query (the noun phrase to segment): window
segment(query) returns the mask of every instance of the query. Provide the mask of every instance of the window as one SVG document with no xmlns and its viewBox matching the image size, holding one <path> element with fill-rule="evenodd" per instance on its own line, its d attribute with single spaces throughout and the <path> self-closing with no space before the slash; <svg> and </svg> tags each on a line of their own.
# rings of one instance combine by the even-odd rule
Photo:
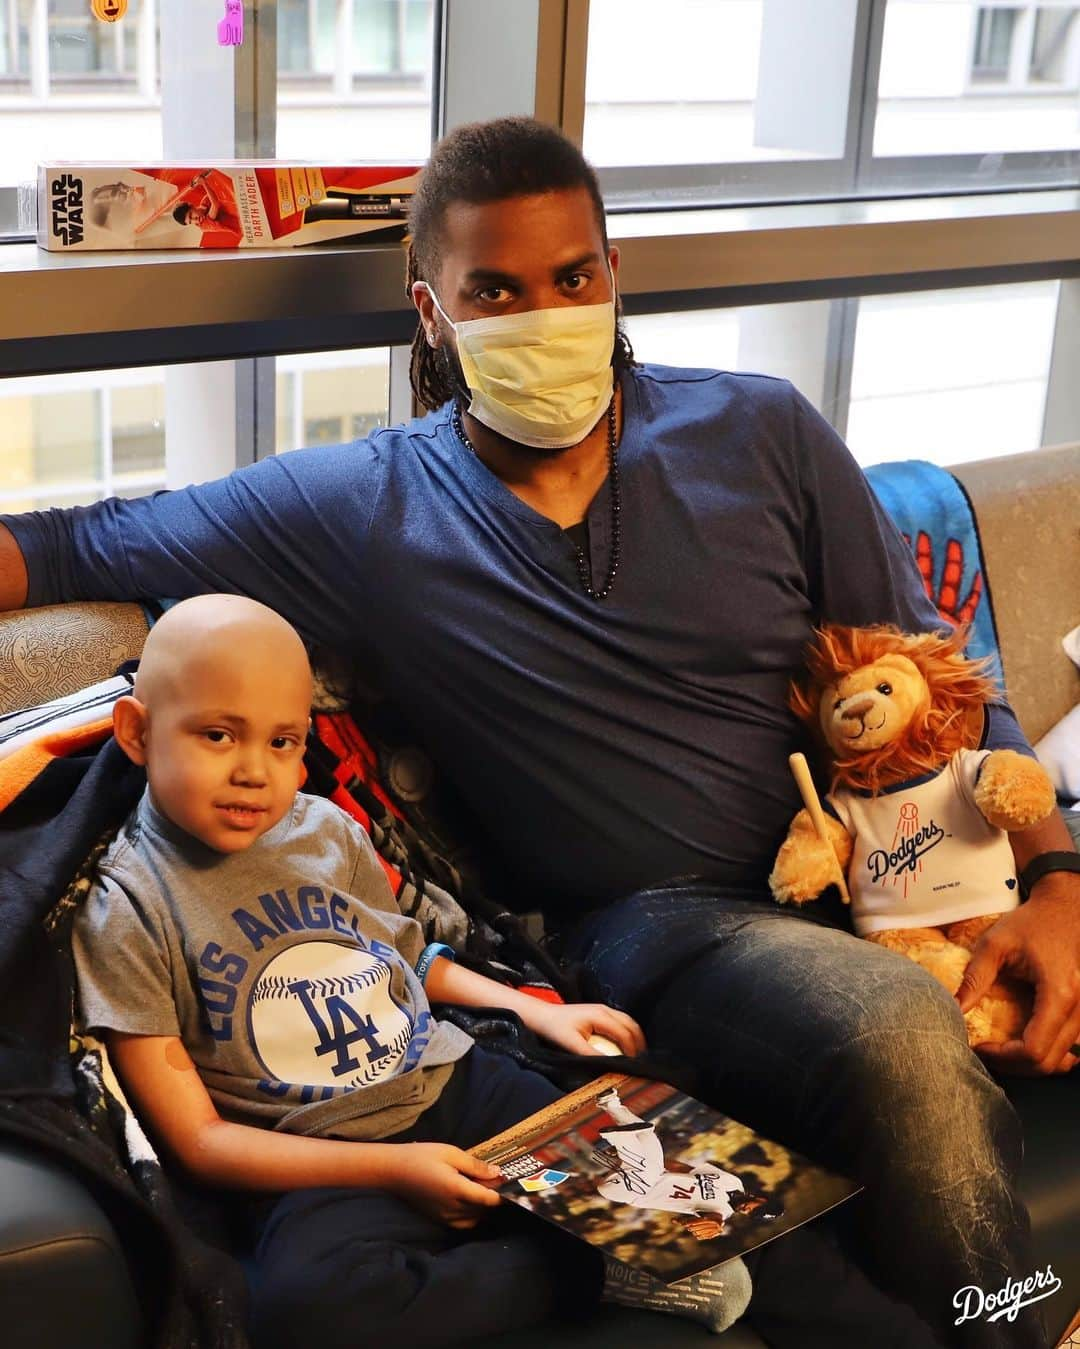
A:
<svg viewBox="0 0 1080 1349">
<path fill-rule="evenodd" d="M 670 364 L 758 372 L 789 378 L 841 432 L 863 466 L 898 459 L 924 459 L 946 466 L 1035 448 L 1064 439 L 1080 439 L 1080 422 L 1047 430 L 1046 411 L 1052 379 L 1072 381 L 1065 369 L 1054 370 L 1053 354 L 1061 286 L 1056 280 L 1032 283 L 646 316 L 628 319 L 627 328 L 639 359 Z"/>
<path fill-rule="evenodd" d="M 231 362 L 175 368 L 156 367 L 0 380 L 0 513 L 87 504 L 111 495 L 130 497 L 229 470 L 231 455 L 214 465 L 202 457 L 208 471 L 200 473 L 192 445 L 201 433 L 203 410 L 190 404 L 191 379 L 202 380 L 204 393 L 211 393 L 217 376 L 231 373 Z M 276 438 L 270 453 L 353 439 L 389 422 L 389 351 L 385 348 L 278 357 Z M 229 427 L 213 426 L 218 443 L 230 439 Z"/>
<path fill-rule="evenodd" d="M 1075 4 L 1005 5 L 962 0 L 743 0 L 590 0 L 583 146 L 600 169 L 605 194 L 615 207 L 880 195 L 930 188 L 945 191 L 1080 183 L 1080 7 Z"/>
<path fill-rule="evenodd" d="M 88 0 L 0 0 L 0 192 L 34 180 L 38 161 L 82 159 L 159 159 L 163 157 L 162 121 L 158 83 L 161 56 L 156 4 L 141 0 L 130 0 L 126 18 L 110 25 L 93 18 Z M 0 237 L 13 227 L 16 212 L 0 203 Z"/>
<path fill-rule="evenodd" d="M 360 75 L 377 76 L 424 76 L 430 63 L 430 22 L 431 5 L 423 0 L 362 0 L 355 8 L 352 45 L 354 68 Z"/>
<path fill-rule="evenodd" d="M 1014 41 L 1018 21 L 1021 11 L 1017 8 L 980 8 L 977 14 L 974 57 L 972 63 L 972 79 L 978 81 L 1008 82 L 1011 67 Z"/>
<path fill-rule="evenodd" d="M 39 160 L 145 160 L 268 156 L 325 162 L 422 160 L 430 147 L 435 0 L 280 0 L 269 12 L 277 14 L 277 92 L 261 71 L 256 87 L 270 90 L 269 106 L 259 106 L 257 143 L 234 148 L 232 119 L 222 113 L 234 100 L 241 108 L 253 100 L 256 83 L 232 90 L 232 81 L 242 79 L 240 61 L 217 47 L 215 29 L 219 0 L 130 0 L 126 17 L 111 25 L 93 18 L 88 0 L 0 0 L 0 237 L 16 231 L 15 187 L 33 181 Z M 161 27 L 171 48 L 161 55 Z M 171 85 L 162 95 L 162 68 Z"/>
<path fill-rule="evenodd" d="M 689 368 L 707 368 L 758 373 L 791 380 L 830 421 L 836 418 L 835 391 L 827 386 L 826 373 L 830 335 L 831 307 L 827 300 L 795 303 L 636 316 L 624 321 L 638 360 Z"/>
<path fill-rule="evenodd" d="M 858 303 L 847 427 L 847 441 L 862 464 L 918 457 L 949 465 L 1036 448 L 1042 443 L 1060 283 L 1050 282 L 862 298 Z M 1072 432 L 1080 438 L 1080 424 Z"/>
<path fill-rule="evenodd" d="M 28 0 L 0 0 L 0 89 L 5 95 L 29 85 L 30 71 L 29 5 Z"/>
<path fill-rule="evenodd" d="M 591 0 L 584 151 L 597 168 L 615 165 L 703 164 L 719 158 L 727 162 L 781 158 L 785 147 L 763 145 L 757 131 L 760 61 L 765 0 L 671 0 L 660 6 L 645 0 Z"/>
<path fill-rule="evenodd" d="M 136 57 L 135 26 L 122 23 L 105 24 L 95 19 L 88 5 L 79 0 L 51 0 L 48 17 L 49 68 L 51 80 L 56 86 L 80 81 L 91 87 L 100 80 L 121 87 L 134 82 Z"/>
<path fill-rule="evenodd" d="M 0 511 L 13 512 L 64 505 L 88 504 L 109 495 L 134 496 L 165 486 L 164 383 L 162 370 L 150 368 L 8 380 L 0 383 Z"/>
<path fill-rule="evenodd" d="M 313 159 L 312 145 L 317 145 L 321 162 L 421 160 L 427 156 L 431 138 L 432 68 L 435 0 L 278 0 L 278 84 L 276 150 L 280 158 Z"/>
<path fill-rule="evenodd" d="M 971 75 L 974 83 L 1022 88 L 1076 87 L 1077 81 L 1078 46 L 1077 23 L 1078 8 L 1072 5 L 1060 4 L 1018 7 L 980 8 L 977 13 Z"/>
<path fill-rule="evenodd" d="M 362 437 L 381 426 L 389 425 L 389 352 L 384 347 L 352 351 L 277 358 L 277 454 L 310 445 L 334 444 Z"/>
<path fill-rule="evenodd" d="M 278 0 L 279 74 L 316 81 L 334 78 L 340 62 L 349 84 L 380 78 L 407 79 L 421 84 L 430 71 L 432 38 L 432 0 Z"/>
<path fill-rule="evenodd" d="M 130 0 L 126 17 L 110 25 L 93 18 L 88 0 L 0 0 L 0 236 L 14 231 L 14 185 L 33 180 L 39 159 L 175 160 L 268 155 L 333 163 L 360 160 L 410 163 L 425 158 L 430 144 L 435 0 L 283 0 L 262 10 L 277 17 L 277 43 L 256 42 L 250 23 L 243 50 L 221 49 L 215 36 L 221 0 Z M 91 500 L 219 475 L 239 462 L 305 444 L 348 439 L 388 422 L 388 349 L 383 346 L 355 352 L 214 362 L 138 371 L 0 381 L 0 404 L 10 419 L 0 444 L 0 480 L 6 509 Z"/>
<path fill-rule="evenodd" d="M 1080 61 L 1080 43 L 1077 32 L 1080 8 L 1054 9 L 1039 7 L 1035 12 L 1028 80 L 1033 85 L 1077 86 Z"/>
<path fill-rule="evenodd" d="M 994 154 L 1004 156 L 1060 151 L 1055 163 L 1061 182 L 1077 181 L 1076 149 L 1080 148 L 1080 119 L 1076 116 L 1080 89 L 1080 27 L 1077 6 L 971 7 L 951 1 L 934 7 L 914 0 L 890 0 L 886 16 L 874 144 L 875 156 L 920 156 L 933 157 Z M 983 179 L 996 177 L 996 161 L 983 160 Z"/>
</svg>

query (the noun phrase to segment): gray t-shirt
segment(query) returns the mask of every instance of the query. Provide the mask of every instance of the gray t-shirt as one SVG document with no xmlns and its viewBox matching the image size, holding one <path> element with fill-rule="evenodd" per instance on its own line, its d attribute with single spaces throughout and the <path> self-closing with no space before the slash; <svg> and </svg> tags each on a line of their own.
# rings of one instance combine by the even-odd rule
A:
<svg viewBox="0 0 1080 1349">
<path fill-rule="evenodd" d="M 223 1118 L 302 1134 L 358 1139 L 386 1138 L 410 1126 L 436 1099 L 472 1040 L 457 1028 L 434 1018 L 414 967 L 426 945 L 421 927 L 399 911 L 368 834 L 339 808 L 321 798 L 299 794 L 287 815 L 245 851 L 223 855 L 204 846 L 162 816 L 146 793 L 99 864 L 100 879 L 77 917 L 73 936 L 82 1024 L 88 1029 L 180 1037 Z"/>
</svg>

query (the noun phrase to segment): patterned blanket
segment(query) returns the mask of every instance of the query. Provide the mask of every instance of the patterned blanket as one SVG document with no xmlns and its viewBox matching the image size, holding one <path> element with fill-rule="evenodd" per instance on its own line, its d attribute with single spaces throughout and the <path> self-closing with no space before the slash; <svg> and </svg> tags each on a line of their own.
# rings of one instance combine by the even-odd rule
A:
<svg viewBox="0 0 1080 1349">
<path fill-rule="evenodd" d="M 994 618 L 974 513 L 960 482 L 944 469 L 922 461 L 906 461 L 872 466 L 864 471 L 878 498 L 913 551 L 928 596 L 944 619 L 953 625 L 970 625 L 967 655 L 973 659 L 990 658 L 990 674 L 1003 688 L 1003 677 Z"/>
</svg>

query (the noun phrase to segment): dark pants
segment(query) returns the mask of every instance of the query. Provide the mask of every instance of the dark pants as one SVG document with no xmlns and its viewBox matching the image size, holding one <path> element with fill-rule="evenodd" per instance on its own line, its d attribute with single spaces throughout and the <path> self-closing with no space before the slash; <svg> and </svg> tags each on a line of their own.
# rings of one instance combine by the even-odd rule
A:
<svg viewBox="0 0 1080 1349">
<path fill-rule="evenodd" d="M 1015 1321 L 969 1320 L 955 1327 L 957 1290 L 974 1285 L 989 1294 L 1034 1272 L 1027 1213 L 1015 1189 L 1022 1152 L 1021 1126 L 1006 1096 L 968 1047 L 963 1020 L 952 996 L 913 961 L 765 900 L 719 898 L 700 882 L 644 892 L 594 915 L 567 941 L 567 954 L 584 959 L 603 997 L 640 1019 L 652 1046 L 684 1057 L 700 1069 L 704 1099 L 741 1121 L 862 1183 L 866 1191 L 837 1212 L 837 1232 L 857 1218 L 861 1262 L 881 1286 L 913 1308 L 945 1344 L 984 1349 L 1012 1346 L 1040 1349 L 1047 1343 L 1038 1306 L 1021 1311 Z M 793 1309 L 783 1305 L 783 1279 L 771 1279 L 764 1252 L 747 1318 L 771 1344 L 782 1342 L 768 1317 L 779 1314 L 785 1324 Z M 801 1280 L 804 1313 L 809 1320 L 830 1308 L 829 1283 Z M 796 1254 L 797 1232 L 775 1243 L 778 1264 Z"/>
<path fill-rule="evenodd" d="M 357 1349 L 364 1345 L 404 1346 L 412 1349 L 470 1343 L 492 1333 L 521 1329 L 560 1314 L 581 1315 L 598 1300 L 603 1279 L 601 1257 L 577 1240 L 507 1204 L 489 1213 L 474 1230 L 461 1232 L 423 1215 L 388 1192 L 350 1188 L 321 1188 L 296 1191 L 263 1202 L 256 1211 L 257 1242 L 252 1334 L 256 1349 Z M 459 1064 L 439 1099 L 412 1128 L 391 1140 L 445 1142 L 467 1149 L 512 1125 L 562 1095 L 550 1082 L 506 1057 L 474 1048 Z"/>
</svg>

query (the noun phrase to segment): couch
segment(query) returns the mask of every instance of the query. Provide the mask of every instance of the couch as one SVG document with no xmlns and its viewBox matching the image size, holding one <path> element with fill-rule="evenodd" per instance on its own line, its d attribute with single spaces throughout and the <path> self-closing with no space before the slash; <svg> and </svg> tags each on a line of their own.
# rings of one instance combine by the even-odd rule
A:
<svg viewBox="0 0 1080 1349">
<path fill-rule="evenodd" d="M 1064 447 L 964 465 L 955 470 L 975 509 L 995 610 L 1010 700 L 1033 743 L 1080 701 L 1080 676 L 1061 649 L 1060 637 L 1080 623 L 1080 447 Z M 0 1140 L 0 1317 L 7 1349 L 133 1349 L 143 1342 L 138 1300 L 128 1264 L 108 1219 L 81 1184 L 56 1161 L 26 1145 Z M 1026 1145 L 1021 1187 L 1032 1217 L 1038 1269 L 1051 1264 L 1064 1287 L 1043 1305 L 1052 1340 L 1060 1336 L 1080 1303 L 1080 1168 L 1075 1145 L 1080 1127 L 1080 1074 L 1048 1080 L 1011 1079 L 1003 1083 L 1024 1122 Z M 0 616 L 0 713 L 31 705 L 108 677 L 122 660 L 137 656 L 147 628 L 137 605 L 70 605 Z M 553 1343 L 575 1349 L 645 1349 L 716 1344 L 716 1338 L 691 1323 L 651 1313 L 608 1308 L 585 1327 L 547 1327 L 488 1344 L 493 1349 L 546 1349 Z M 746 1325 L 736 1325 L 722 1337 L 728 1349 L 754 1349 L 763 1343 Z"/>
</svg>

